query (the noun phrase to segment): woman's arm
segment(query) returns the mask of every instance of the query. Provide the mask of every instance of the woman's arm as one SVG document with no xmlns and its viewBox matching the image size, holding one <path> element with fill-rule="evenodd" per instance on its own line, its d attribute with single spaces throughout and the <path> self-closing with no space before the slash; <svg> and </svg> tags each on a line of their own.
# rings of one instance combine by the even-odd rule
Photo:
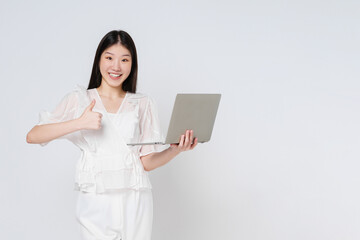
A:
<svg viewBox="0 0 360 240">
<path fill-rule="evenodd" d="M 95 100 L 93 100 L 89 106 L 85 109 L 83 113 L 79 118 L 67 121 L 56 123 L 45 124 L 41 125 L 37 125 L 32 128 L 27 135 L 26 138 L 27 143 L 31 143 L 36 144 L 48 142 L 55 139 L 65 135 L 79 130 L 86 129 L 100 129 L 101 123 L 102 114 L 97 112 L 93 112 L 92 110 L 95 104 Z"/>
<path fill-rule="evenodd" d="M 66 121 L 64 122 L 54 123 L 39 125 L 34 126 L 29 132 L 26 137 L 27 144 L 28 143 L 37 144 L 41 143 L 48 142 L 57 138 L 81 129 L 81 123 L 78 118 L 74 120 Z"/>
<path fill-rule="evenodd" d="M 187 130 L 184 136 L 183 134 L 180 139 L 179 144 L 171 144 L 171 146 L 167 149 L 161 152 L 149 154 L 140 158 L 144 167 L 144 170 L 149 171 L 153 170 L 157 168 L 166 164 L 167 163 L 180 153 L 180 152 L 194 149 L 194 148 L 197 144 L 197 139 L 196 137 L 194 141 L 193 135 L 193 131 L 191 130 Z"/>
</svg>

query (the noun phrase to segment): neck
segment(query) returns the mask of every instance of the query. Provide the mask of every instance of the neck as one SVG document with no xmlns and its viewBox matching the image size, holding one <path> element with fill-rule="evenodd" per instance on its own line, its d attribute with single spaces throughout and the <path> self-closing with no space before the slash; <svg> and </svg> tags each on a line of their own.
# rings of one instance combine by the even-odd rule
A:
<svg viewBox="0 0 360 240">
<path fill-rule="evenodd" d="M 104 81 L 103 80 L 101 84 L 97 89 L 97 90 L 99 93 L 99 95 L 112 99 L 115 99 L 124 97 L 126 93 L 122 88 L 122 85 L 115 87 L 110 86 L 106 84 L 103 84 Z"/>
</svg>

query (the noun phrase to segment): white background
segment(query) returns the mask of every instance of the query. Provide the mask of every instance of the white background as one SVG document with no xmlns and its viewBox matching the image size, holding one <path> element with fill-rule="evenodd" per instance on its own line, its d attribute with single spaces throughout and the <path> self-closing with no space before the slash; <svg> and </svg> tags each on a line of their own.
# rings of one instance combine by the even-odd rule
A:
<svg viewBox="0 0 360 240">
<path fill-rule="evenodd" d="M 162 126 L 165 130 L 170 116 L 175 94 L 179 92 L 202 92 L 223 93 L 211 141 L 181 155 L 166 165 L 150 173 L 154 197 L 154 217 L 153 240 L 244 239 L 249 240 L 360 239 L 360 162 L 360 113 L 359 57 L 360 53 L 360 1 L 280 1 L 276 0 L 232 1 L 38 1 L 32 1 L 0 1 L 0 79 L 1 83 L 0 182 L 0 238 L 9 240 L 28 239 L 76 240 L 80 237 L 75 216 L 76 193 L 73 189 L 75 164 L 80 154 L 79 149 L 66 140 L 55 140 L 43 148 L 38 145 L 27 144 L 25 138 L 28 131 L 37 123 L 39 110 L 52 110 L 65 94 L 79 84 L 87 87 L 97 45 L 102 37 L 111 30 L 120 29 L 128 31 L 136 43 L 139 59 L 139 91 L 153 96 L 158 103 Z"/>
</svg>

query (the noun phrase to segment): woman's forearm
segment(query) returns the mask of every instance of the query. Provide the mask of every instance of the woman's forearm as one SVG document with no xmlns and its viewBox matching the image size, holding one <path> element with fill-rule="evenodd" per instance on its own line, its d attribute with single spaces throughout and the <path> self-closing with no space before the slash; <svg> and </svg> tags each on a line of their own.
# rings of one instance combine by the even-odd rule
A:
<svg viewBox="0 0 360 240">
<path fill-rule="evenodd" d="M 57 123 L 45 124 L 41 125 L 37 125 L 32 128 L 27 135 L 26 138 L 27 143 L 31 143 L 36 144 L 48 142 L 55 139 L 65 135 L 82 129 L 81 126 L 82 125 L 79 119 L 75 119 L 73 120 Z"/>
<path fill-rule="evenodd" d="M 177 144 L 171 144 L 169 148 L 161 152 L 157 153 L 158 152 L 147 155 L 140 158 L 144 167 L 144 170 L 149 171 L 153 170 L 167 163 L 171 160 L 181 152 L 194 149 L 198 142 L 197 138 L 194 139 L 192 130 L 187 130 L 185 134 L 180 136 L 179 143 Z"/>
<path fill-rule="evenodd" d="M 141 157 L 141 160 L 143 164 L 144 168 L 144 170 L 149 171 L 153 170 L 157 168 L 166 164 L 167 163 L 180 153 L 180 152 L 172 148 L 169 148 L 161 152 L 152 153 L 148 155 Z"/>
</svg>

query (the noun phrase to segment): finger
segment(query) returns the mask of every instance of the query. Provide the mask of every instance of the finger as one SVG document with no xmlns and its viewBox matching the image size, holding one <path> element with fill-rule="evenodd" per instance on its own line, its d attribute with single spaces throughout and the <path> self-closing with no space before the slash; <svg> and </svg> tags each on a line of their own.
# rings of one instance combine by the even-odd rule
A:
<svg viewBox="0 0 360 240">
<path fill-rule="evenodd" d="M 86 110 L 92 111 L 93 107 L 94 107 L 96 102 L 95 99 L 93 99 L 89 106 L 88 106 Z"/>
<path fill-rule="evenodd" d="M 193 134 L 193 130 L 190 130 L 190 146 L 192 144 L 194 139 Z"/>
<path fill-rule="evenodd" d="M 188 136 L 188 140 L 187 149 L 190 149 L 192 142 L 193 138 L 193 134 L 192 130 L 187 131 L 189 132 Z"/>
<path fill-rule="evenodd" d="M 190 143 L 190 139 L 189 134 L 190 136 L 190 132 L 188 129 L 186 132 L 186 136 L 184 146 L 186 150 L 188 148 Z"/>
<path fill-rule="evenodd" d="M 184 140 L 185 136 L 183 135 L 181 135 L 180 141 L 178 147 L 181 148 L 182 148 L 184 144 Z"/>
<path fill-rule="evenodd" d="M 184 134 L 184 137 L 183 146 L 181 147 L 186 148 L 187 132 L 187 129 Z"/>
<path fill-rule="evenodd" d="M 198 139 L 196 138 L 195 137 L 194 143 L 192 145 L 190 149 L 191 149 L 191 150 L 195 148 L 198 143 Z"/>
</svg>

